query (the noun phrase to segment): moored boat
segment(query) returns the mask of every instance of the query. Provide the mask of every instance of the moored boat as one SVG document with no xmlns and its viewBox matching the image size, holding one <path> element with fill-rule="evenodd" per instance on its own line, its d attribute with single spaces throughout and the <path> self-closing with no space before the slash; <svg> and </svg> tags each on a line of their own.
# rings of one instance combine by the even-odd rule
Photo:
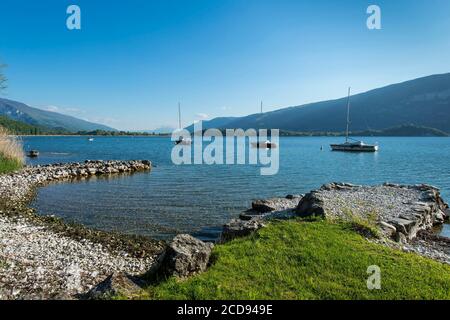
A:
<svg viewBox="0 0 450 320">
<path fill-rule="evenodd" d="M 177 145 L 191 145 L 192 143 L 193 142 L 189 139 L 185 139 L 182 137 L 175 141 L 176 146 Z M 181 117 L 181 106 L 179 102 L 178 107 L 178 116 L 179 126 L 179 130 L 182 130 Z"/>
<path fill-rule="evenodd" d="M 258 148 L 264 148 L 269 149 L 276 148 L 277 146 L 277 144 L 272 142 L 268 140 L 264 142 L 255 142 L 251 144 L 253 147 Z"/>
<path fill-rule="evenodd" d="M 357 141 L 351 142 L 348 141 L 342 144 L 331 144 L 330 146 L 333 151 L 337 151 L 356 152 L 374 152 L 378 151 L 378 145 L 373 145 L 365 144 L 365 143 L 361 141 Z"/>
<path fill-rule="evenodd" d="M 345 143 L 339 144 L 330 144 L 332 151 L 355 152 L 376 152 L 380 149 L 378 145 L 367 144 L 362 141 L 356 140 L 349 138 L 350 113 L 350 96 L 351 88 L 348 89 L 347 110 L 347 117 L 346 138 Z"/>
<path fill-rule="evenodd" d="M 31 150 L 27 152 L 27 156 L 31 158 L 34 158 L 39 156 L 39 151 L 37 150 Z"/>
</svg>

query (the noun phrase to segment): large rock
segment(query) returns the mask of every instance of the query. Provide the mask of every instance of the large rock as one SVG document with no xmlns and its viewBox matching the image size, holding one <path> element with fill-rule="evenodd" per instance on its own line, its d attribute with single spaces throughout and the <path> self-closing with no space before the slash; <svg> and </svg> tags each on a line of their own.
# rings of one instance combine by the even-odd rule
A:
<svg viewBox="0 0 450 320">
<path fill-rule="evenodd" d="M 103 281 L 90 290 L 87 295 L 88 299 L 102 300 L 103 299 L 110 299 L 113 297 L 121 295 L 131 298 L 134 296 L 138 296 L 142 291 L 139 281 L 132 277 L 123 273 L 114 273 L 109 276 Z"/>
<path fill-rule="evenodd" d="M 276 211 L 280 211 L 296 207 L 302 197 L 299 195 L 289 195 L 284 198 L 275 198 L 260 200 L 256 200 L 252 202 L 252 207 L 251 211 L 262 214 L 269 213 Z"/>
<path fill-rule="evenodd" d="M 182 278 L 205 271 L 207 268 L 212 250 L 214 246 L 212 243 L 206 243 L 187 234 L 182 234 L 176 236 L 169 245 L 166 254 L 162 267 L 163 274 L 172 275 Z"/>
<path fill-rule="evenodd" d="M 318 192 L 316 192 L 312 191 L 312 192 L 305 195 L 300 201 L 297 207 L 296 212 L 299 216 L 303 217 L 310 216 L 319 216 L 324 217 L 325 215 L 325 210 L 323 206 L 323 200 L 318 196 Z"/>
<path fill-rule="evenodd" d="M 257 212 L 261 213 L 265 213 L 273 211 L 277 209 L 277 207 L 273 201 L 269 200 L 257 200 L 252 202 L 252 209 Z"/>
<path fill-rule="evenodd" d="M 225 225 L 224 224 L 223 230 L 221 236 L 220 242 L 224 243 L 225 242 L 230 241 L 236 238 L 241 237 L 247 236 L 265 226 L 265 225 L 262 219 L 256 219 L 258 218 L 247 221 L 239 219 L 234 219 Z"/>
</svg>

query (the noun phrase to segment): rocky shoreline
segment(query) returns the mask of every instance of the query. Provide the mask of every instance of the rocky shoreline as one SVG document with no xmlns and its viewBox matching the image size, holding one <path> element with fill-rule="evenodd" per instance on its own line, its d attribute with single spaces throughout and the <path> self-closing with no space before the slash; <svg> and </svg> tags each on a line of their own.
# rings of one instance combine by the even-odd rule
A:
<svg viewBox="0 0 450 320">
<path fill-rule="evenodd" d="M 61 163 L 26 167 L 20 171 L 4 175 L 0 175 L 0 207 L 15 208 L 24 204 L 26 205 L 33 192 L 36 187 L 44 185 L 53 181 L 60 181 L 77 179 L 81 179 L 96 175 L 108 175 L 124 173 L 131 173 L 151 170 L 152 165 L 150 161 L 146 160 L 118 161 L 104 161 L 100 160 L 96 161 L 87 160 L 82 163 L 71 163 L 65 164 Z"/>
<path fill-rule="evenodd" d="M 47 299 L 106 298 L 126 292 L 126 296 L 138 295 L 149 279 L 173 275 L 182 278 L 206 271 L 214 244 L 203 242 L 188 235 L 178 235 L 169 243 L 149 239 L 144 237 L 128 236 L 94 230 L 80 226 L 67 224 L 56 218 L 35 215 L 32 209 L 26 207 L 36 187 L 52 182 L 87 178 L 94 175 L 107 175 L 151 170 L 151 161 L 86 161 L 82 163 L 63 164 L 29 167 L 14 173 L 0 176 L 0 299 Z M 244 212 L 224 226 L 219 242 L 224 242 L 253 233 L 274 219 L 289 219 L 295 217 L 319 216 L 328 220 L 359 221 L 371 224 L 380 231 L 381 237 L 368 237 L 368 240 L 450 264 L 450 240 L 432 234 L 431 229 L 434 225 L 441 224 L 448 218 L 448 205 L 443 201 L 437 188 L 427 185 L 416 185 L 412 186 L 388 184 L 377 186 L 360 186 L 344 183 L 330 183 L 305 195 L 289 195 L 284 198 L 277 198 L 253 201 L 251 209 Z"/>
<path fill-rule="evenodd" d="M 135 276 L 143 275 L 154 267 L 165 252 L 166 244 L 146 238 L 121 235 L 93 230 L 80 226 L 67 224 L 56 218 L 38 216 L 27 206 L 29 199 L 33 197 L 35 188 L 54 181 L 67 181 L 87 178 L 94 175 L 107 175 L 151 171 L 151 161 L 142 161 L 86 161 L 82 163 L 58 164 L 31 167 L 0 177 L 0 299 L 73 299 L 83 294 L 112 274 L 123 273 Z"/>
<path fill-rule="evenodd" d="M 432 233 L 432 228 L 443 223 L 449 219 L 449 208 L 440 195 L 439 189 L 429 185 L 401 185 L 388 183 L 378 186 L 362 186 L 345 183 L 330 183 L 305 195 L 289 195 L 284 198 L 277 198 L 253 201 L 252 208 L 240 214 L 239 219 L 234 219 L 224 226 L 220 242 L 225 242 L 235 238 L 247 235 L 265 226 L 266 222 L 273 219 L 284 219 L 298 216 L 303 217 L 321 217 L 330 221 L 358 222 L 364 227 L 372 227 L 381 234 L 379 238 L 370 240 L 408 252 L 412 252 L 450 265 L 450 239 L 441 237 Z"/>
<path fill-rule="evenodd" d="M 112 250 L 102 243 L 88 239 L 76 239 L 64 234 L 55 232 L 47 225 L 29 221 L 25 218 L 13 218 L 5 216 L 0 216 L 0 299 L 72 299 L 83 294 L 110 275 L 116 273 L 124 273 L 137 276 L 144 274 L 151 268 L 164 248 L 163 244 L 148 242 L 154 254 L 148 252 L 139 258 L 127 249 L 117 248 Z"/>
</svg>

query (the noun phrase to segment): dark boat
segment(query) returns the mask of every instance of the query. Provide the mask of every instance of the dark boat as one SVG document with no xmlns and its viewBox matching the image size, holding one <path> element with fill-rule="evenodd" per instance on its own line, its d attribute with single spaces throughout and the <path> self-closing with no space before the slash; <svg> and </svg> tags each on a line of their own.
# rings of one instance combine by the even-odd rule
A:
<svg viewBox="0 0 450 320">
<path fill-rule="evenodd" d="M 192 141 L 191 140 L 187 140 L 186 138 L 186 140 L 183 138 L 180 139 L 175 141 L 175 144 L 178 145 L 191 145 L 192 143 Z"/>
<path fill-rule="evenodd" d="M 256 148 L 271 149 L 278 147 L 276 146 L 278 145 L 269 141 L 264 141 L 266 142 L 260 142 L 252 143 L 252 146 Z"/>
<path fill-rule="evenodd" d="M 361 141 L 354 141 L 352 142 L 348 141 L 342 144 L 334 144 L 330 145 L 333 151 L 356 152 L 374 152 L 378 151 L 378 145 L 368 145 Z"/>
<path fill-rule="evenodd" d="M 35 150 L 32 150 L 28 152 L 27 155 L 27 156 L 31 158 L 35 158 L 39 156 L 39 151 Z"/>
</svg>

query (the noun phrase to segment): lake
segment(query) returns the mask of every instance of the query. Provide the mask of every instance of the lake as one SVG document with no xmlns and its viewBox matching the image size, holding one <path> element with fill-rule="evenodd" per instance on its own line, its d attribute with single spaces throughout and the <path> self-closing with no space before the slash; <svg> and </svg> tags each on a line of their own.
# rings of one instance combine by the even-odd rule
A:
<svg viewBox="0 0 450 320">
<path fill-rule="evenodd" d="M 379 153 L 342 153 L 329 151 L 328 144 L 342 142 L 342 137 L 281 137 L 279 149 L 280 155 L 280 166 L 278 174 L 271 176 L 261 176 L 259 165 L 173 165 L 170 157 L 173 144 L 168 137 L 96 137 L 94 142 L 88 142 L 86 137 L 23 137 L 25 150 L 36 149 L 40 151 L 40 158 L 27 160 L 29 164 L 42 164 L 103 159 L 101 160 L 117 159 L 121 160 L 148 159 L 155 165 L 151 173 L 141 173 L 108 177 L 97 177 L 73 183 L 55 183 L 39 189 L 32 205 L 41 214 L 51 214 L 98 229 L 118 231 L 123 233 L 144 235 L 160 239 L 167 239 L 178 233 L 189 233 L 206 240 L 216 237 L 222 225 L 249 207 L 254 199 L 305 193 L 326 183 L 334 181 L 343 181 L 358 184 L 378 184 L 387 182 L 411 184 L 426 183 L 440 187 L 445 200 L 450 199 L 450 173 L 447 169 L 450 163 L 450 138 L 416 138 L 378 137 L 364 138 L 366 142 L 381 144 Z M 446 225 L 443 233 L 449 232 Z"/>
</svg>

